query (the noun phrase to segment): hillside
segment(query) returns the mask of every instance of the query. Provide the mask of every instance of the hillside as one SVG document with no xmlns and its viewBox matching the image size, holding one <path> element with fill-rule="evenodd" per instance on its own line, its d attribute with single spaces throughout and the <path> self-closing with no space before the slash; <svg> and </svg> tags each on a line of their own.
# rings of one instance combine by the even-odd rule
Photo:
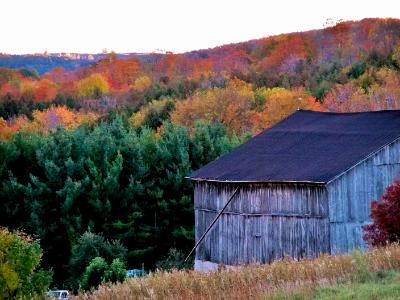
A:
<svg viewBox="0 0 400 300">
<path fill-rule="evenodd" d="M 277 84 L 282 83 L 284 74 L 289 82 L 294 84 L 305 83 L 291 77 L 300 72 L 306 75 L 316 66 L 322 67 L 326 64 L 338 63 L 344 65 L 349 65 L 362 60 L 372 53 L 387 57 L 400 40 L 400 19 L 363 19 L 363 20 L 342 22 L 332 27 L 305 32 L 283 34 L 235 44 L 231 44 L 209 49 L 197 50 L 181 54 L 158 54 L 154 53 L 142 54 L 133 53 L 123 54 L 118 54 L 118 58 L 135 58 L 145 65 L 152 64 L 156 73 L 173 77 L 188 77 L 197 69 L 204 74 L 209 71 L 218 72 L 227 72 L 234 75 L 251 76 L 255 73 L 262 73 L 262 83 Z M 30 55 L 0 55 L 0 66 L 15 69 L 36 69 L 41 75 L 55 67 L 62 67 L 67 70 L 71 70 L 89 65 L 105 57 L 105 54 L 64 54 Z"/>
</svg>

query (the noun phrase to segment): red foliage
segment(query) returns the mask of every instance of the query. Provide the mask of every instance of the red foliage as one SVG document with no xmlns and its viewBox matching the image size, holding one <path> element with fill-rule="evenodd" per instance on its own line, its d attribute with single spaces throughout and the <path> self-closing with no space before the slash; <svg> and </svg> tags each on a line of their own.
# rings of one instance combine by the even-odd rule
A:
<svg viewBox="0 0 400 300">
<path fill-rule="evenodd" d="M 365 233 L 363 238 L 370 246 L 380 246 L 385 245 L 388 243 L 400 241 L 400 180 L 397 180 L 387 188 L 380 201 L 373 201 L 371 205 L 371 216 L 374 222 L 373 224 L 363 226 Z"/>
</svg>

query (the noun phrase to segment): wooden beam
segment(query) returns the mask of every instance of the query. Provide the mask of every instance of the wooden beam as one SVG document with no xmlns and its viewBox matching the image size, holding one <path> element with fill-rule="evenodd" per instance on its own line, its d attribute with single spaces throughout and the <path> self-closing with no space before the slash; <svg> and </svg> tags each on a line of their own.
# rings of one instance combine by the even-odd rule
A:
<svg viewBox="0 0 400 300">
<path fill-rule="evenodd" d="M 188 260 L 191 255 L 196 249 L 199 245 L 204 239 L 207 234 L 211 229 L 213 226 L 217 221 L 222 214 L 226 208 L 230 203 L 236 195 L 239 189 L 239 187 L 236 187 L 236 188 L 231 196 L 227 202 L 219 213 L 204 233 L 199 240 L 195 245 L 187 256 L 185 260 L 185 262 Z"/>
</svg>

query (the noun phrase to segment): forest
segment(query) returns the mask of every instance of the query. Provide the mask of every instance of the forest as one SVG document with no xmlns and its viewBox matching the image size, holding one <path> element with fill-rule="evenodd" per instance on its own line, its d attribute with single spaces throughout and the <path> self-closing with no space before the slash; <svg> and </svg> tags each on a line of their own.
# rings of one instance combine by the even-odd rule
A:
<svg viewBox="0 0 400 300">
<path fill-rule="evenodd" d="M 113 52 L 90 64 L 71 69 L 58 66 L 40 75 L 32 68 L 0 69 L 0 225 L 12 230 L 21 230 L 38 239 L 43 250 L 41 269 L 53 271 L 53 286 L 78 290 L 79 281 L 91 259 L 101 255 L 109 265 L 117 258 L 124 262 L 127 269 L 140 268 L 142 263 L 150 270 L 164 265 L 169 258 L 189 252 L 194 240 L 194 221 L 191 183 L 185 179 L 192 171 L 228 152 L 250 137 L 273 125 L 298 109 L 345 112 L 391 109 L 400 109 L 400 19 L 365 19 L 357 22 L 341 22 L 326 29 L 280 35 L 209 49 L 177 54 L 169 53 L 145 57 L 122 57 Z"/>
</svg>

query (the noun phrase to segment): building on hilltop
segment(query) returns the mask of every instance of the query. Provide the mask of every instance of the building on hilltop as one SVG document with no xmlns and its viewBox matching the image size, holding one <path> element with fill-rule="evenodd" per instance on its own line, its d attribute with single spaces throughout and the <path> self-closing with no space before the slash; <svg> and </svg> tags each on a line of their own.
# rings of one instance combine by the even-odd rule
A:
<svg viewBox="0 0 400 300">
<path fill-rule="evenodd" d="M 228 154 L 192 173 L 189 178 L 194 182 L 195 236 L 197 243 L 216 217 L 221 213 L 214 225 L 196 249 L 195 270 L 205 270 L 215 268 L 217 264 L 236 265 L 251 263 L 267 263 L 285 256 L 296 258 L 313 257 L 323 253 L 345 253 L 357 248 L 364 248 L 362 226 L 370 223 L 370 205 L 372 200 L 380 198 L 386 188 L 400 173 L 400 111 L 387 111 L 352 113 L 331 113 L 300 110 L 271 128 L 264 131 Z M 230 198 L 230 203 L 221 211 Z"/>
</svg>

